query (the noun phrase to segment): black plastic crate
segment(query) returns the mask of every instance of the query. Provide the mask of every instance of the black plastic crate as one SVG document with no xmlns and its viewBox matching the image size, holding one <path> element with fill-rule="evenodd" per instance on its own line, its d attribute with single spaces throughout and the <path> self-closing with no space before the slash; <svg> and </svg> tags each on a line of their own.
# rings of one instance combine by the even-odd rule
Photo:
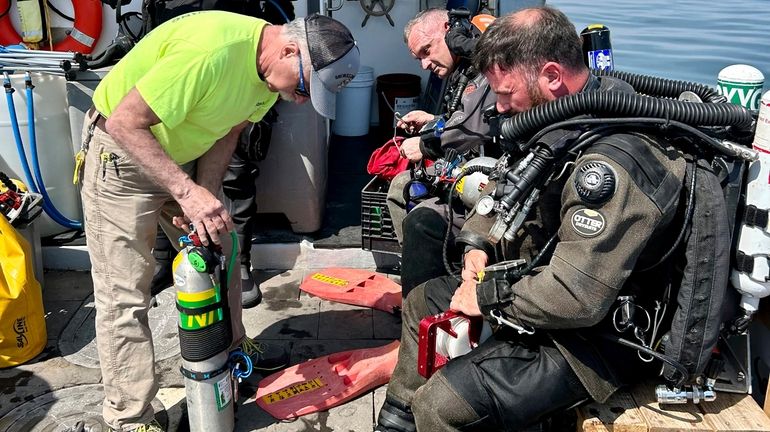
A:
<svg viewBox="0 0 770 432">
<path fill-rule="evenodd" d="M 400 254 L 401 250 L 396 235 L 387 204 L 387 194 L 389 182 L 374 176 L 361 191 L 361 219 L 362 249 L 377 252 L 382 252 Z"/>
</svg>

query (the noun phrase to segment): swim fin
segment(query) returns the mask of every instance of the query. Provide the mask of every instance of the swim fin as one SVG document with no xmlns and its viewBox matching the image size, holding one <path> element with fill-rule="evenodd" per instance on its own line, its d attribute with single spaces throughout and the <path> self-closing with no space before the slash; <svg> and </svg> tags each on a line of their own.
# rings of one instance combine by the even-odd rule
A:
<svg viewBox="0 0 770 432">
<path fill-rule="evenodd" d="M 300 289 L 323 299 L 347 304 L 370 307 L 390 313 L 394 313 L 401 309 L 402 301 L 402 294 L 400 285 L 385 276 L 369 270 L 342 268 L 328 268 L 307 276 L 300 285 Z"/>
<path fill-rule="evenodd" d="M 346 351 L 310 360 L 275 373 L 261 380 L 256 395 L 256 403 L 264 410 L 277 419 L 289 419 L 331 408 L 352 399 L 365 392 L 389 382 L 397 361 L 400 342 L 398 340 L 381 347 Z"/>
</svg>

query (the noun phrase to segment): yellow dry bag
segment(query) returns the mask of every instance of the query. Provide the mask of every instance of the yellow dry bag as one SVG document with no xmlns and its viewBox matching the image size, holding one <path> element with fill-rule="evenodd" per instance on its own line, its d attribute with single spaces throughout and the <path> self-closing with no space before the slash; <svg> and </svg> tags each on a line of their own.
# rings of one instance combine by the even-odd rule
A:
<svg viewBox="0 0 770 432">
<path fill-rule="evenodd" d="M 17 6 L 21 28 L 21 35 L 24 43 L 37 43 L 43 40 L 43 33 L 42 16 L 39 2 L 35 0 L 17 0 Z"/>
<path fill-rule="evenodd" d="M 41 289 L 39 282 L 35 278 L 30 245 L 8 222 L 4 216 L 0 213 L 0 369 L 21 364 L 37 356 L 45 347 L 47 339 Z"/>
</svg>

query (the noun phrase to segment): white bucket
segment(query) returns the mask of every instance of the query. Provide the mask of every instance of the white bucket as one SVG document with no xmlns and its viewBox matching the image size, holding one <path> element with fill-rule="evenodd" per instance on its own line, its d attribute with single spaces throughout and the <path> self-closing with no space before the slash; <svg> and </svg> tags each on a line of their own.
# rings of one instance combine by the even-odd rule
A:
<svg viewBox="0 0 770 432">
<path fill-rule="evenodd" d="M 361 66 L 354 79 L 337 95 L 336 106 L 336 118 L 332 125 L 332 132 L 337 135 L 342 136 L 362 136 L 367 134 L 369 130 L 372 93 L 372 89 L 374 81 L 373 68 L 368 66 Z"/>
<path fill-rule="evenodd" d="M 54 205 L 61 214 L 70 219 L 82 221 L 82 213 L 78 190 L 72 182 L 74 163 L 64 78 L 47 74 L 32 73 L 36 133 L 39 162 L 46 190 Z M 0 170 L 6 173 L 9 177 L 18 179 L 27 184 L 13 135 L 5 94 L 0 101 Z M 26 93 L 23 74 L 11 75 L 11 82 L 14 89 L 13 98 L 23 144 L 33 177 L 34 173 L 28 128 Z M 47 236 L 65 232 L 67 228 L 60 226 L 47 216 L 43 215 L 36 220 L 41 236 Z"/>
</svg>

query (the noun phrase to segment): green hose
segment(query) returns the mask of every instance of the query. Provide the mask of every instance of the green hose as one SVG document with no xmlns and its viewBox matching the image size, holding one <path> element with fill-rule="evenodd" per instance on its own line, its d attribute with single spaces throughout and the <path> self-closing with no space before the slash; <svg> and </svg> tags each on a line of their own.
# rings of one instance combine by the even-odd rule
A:
<svg viewBox="0 0 770 432">
<path fill-rule="evenodd" d="M 237 257 L 238 240 L 235 231 L 230 232 L 232 242 L 231 255 L 230 263 L 229 264 L 227 274 L 227 282 L 228 286 L 231 279 L 233 269 L 235 265 L 235 261 Z"/>
</svg>

